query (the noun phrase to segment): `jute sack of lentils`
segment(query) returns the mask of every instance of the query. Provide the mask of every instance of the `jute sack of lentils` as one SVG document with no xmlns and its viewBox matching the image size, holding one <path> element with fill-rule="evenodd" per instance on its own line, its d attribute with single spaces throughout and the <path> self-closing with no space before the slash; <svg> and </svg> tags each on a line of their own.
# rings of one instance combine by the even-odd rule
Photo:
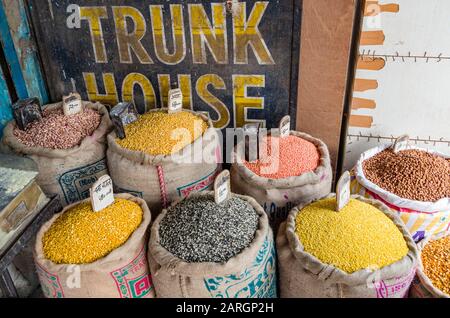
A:
<svg viewBox="0 0 450 318">
<path fill-rule="evenodd" d="M 328 148 L 322 141 L 307 134 L 295 131 L 290 131 L 290 136 L 282 138 L 270 136 L 262 141 L 267 144 L 268 154 L 253 163 L 248 162 L 241 158 L 235 148 L 234 157 L 234 162 L 231 169 L 231 185 L 233 192 L 253 197 L 268 213 L 271 226 L 276 232 L 280 223 L 285 220 L 289 212 L 295 205 L 328 195 L 331 191 L 332 173 Z M 275 167 L 278 162 L 278 168 L 266 174 L 264 169 L 271 166 Z M 278 151 L 272 149 L 272 142 L 279 142 Z M 241 143 L 238 147 L 243 147 Z"/>
<path fill-rule="evenodd" d="M 37 235 L 34 254 L 36 268 L 44 295 L 48 298 L 82 298 L 86 297 L 113 298 L 147 298 L 154 297 L 154 289 L 151 281 L 146 254 L 146 243 L 148 239 L 148 229 L 151 219 L 150 211 L 144 201 L 129 194 L 117 194 L 113 204 L 98 212 L 93 212 L 89 199 L 68 206 L 43 225 Z"/>
<path fill-rule="evenodd" d="M 5 128 L 0 148 L 4 152 L 11 152 L 29 157 L 37 163 L 39 170 L 37 181 L 45 193 L 49 195 L 58 194 L 63 206 L 76 202 L 89 196 L 89 189 L 98 178 L 107 173 L 106 158 L 106 136 L 112 128 L 107 109 L 100 103 L 83 102 L 84 110 L 80 113 L 69 116 L 63 115 L 62 103 L 49 104 L 43 108 L 43 121 L 33 123 L 24 131 L 20 130 L 14 121 L 9 122 Z"/>
<path fill-rule="evenodd" d="M 394 153 L 390 145 L 383 145 L 364 152 L 361 156 L 352 172 L 351 192 L 381 201 L 399 215 L 416 242 L 431 235 L 444 231 L 450 226 L 450 157 L 436 151 L 427 150 L 411 146 L 407 149 Z"/>
<path fill-rule="evenodd" d="M 166 108 L 151 110 L 143 115 L 135 122 L 125 127 L 126 139 L 118 139 L 115 130 L 108 135 L 108 146 L 107 157 L 109 172 L 118 192 L 128 192 L 141 197 L 146 201 L 152 211 L 156 215 L 173 201 L 186 196 L 190 193 L 212 188 L 215 177 L 220 170 L 221 152 L 218 136 L 211 122 L 205 115 L 188 110 L 173 114 L 168 114 Z M 195 155 L 200 157 L 194 161 L 190 159 Z M 176 158 L 171 156 L 172 151 L 176 154 Z M 177 135 L 178 130 L 181 134 Z"/>
<path fill-rule="evenodd" d="M 418 247 L 421 254 L 420 261 L 420 267 L 418 268 L 416 276 L 411 286 L 409 297 L 414 298 L 450 298 L 450 232 L 447 231 L 436 234 L 418 243 Z"/>
<path fill-rule="evenodd" d="M 275 250 L 272 231 L 268 223 L 267 215 L 259 204 L 251 197 L 232 194 L 232 198 L 218 206 L 214 201 L 214 193 L 209 191 L 193 194 L 161 213 L 152 226 L 148 258 L 157 297 L 194 298 L 271 298 L 277 297 L 276 286 L 276 265 Z"/>
<path fill-rule="evenodd" d="M 325 198 L 311 203 L 302 204 L 292 209 L 286 222 L 282 223 L 277 238 L 277 248 L 280 277 L 280 297 L 355 298 L 399 298 L 407 296 L 409 288 L 415 274 L 418 260 L 418 254 L 416 246 L 400 219 L 383 204 L 377 201 L 353 195 L 349 203 L 339 212 L 335 212 L 336 196 L 332 194 Z"/>
</svg>

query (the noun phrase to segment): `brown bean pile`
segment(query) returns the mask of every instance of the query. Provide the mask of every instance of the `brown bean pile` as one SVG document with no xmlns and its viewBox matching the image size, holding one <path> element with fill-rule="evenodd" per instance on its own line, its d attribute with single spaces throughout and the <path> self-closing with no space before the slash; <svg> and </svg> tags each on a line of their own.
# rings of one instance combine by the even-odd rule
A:
<svg viewBox="0 0 450 318">
<path fill-rule="evenodd" d="M 20 142 L 29 147 L 41 147 L 55 149 L 69 149 L 80 144 L 85 137 L 91 135 L 99 125 L 101 120 L 101 116 L 97 111 L 90 109 L 85 109 L 80 113 L 68 116 L 64 115 L 62 108 L 51 110 L 47 109 L 43 111 L 43 120 L 31 123 L 24 132 L 16 126 L 14 129 L 14 134 Z"/>
<path fill-rule="evenodd" d="M 363 170 L 367 179 L 376 184 L 382 188 L 403 198 L 420 201 L 426 201 L 433 202 L 446 197 L 450 197 L 450 162 L 444 158 L 424 151 L 416 150 L 405 150 L 395 153 L 391 149 L 387 149 L 363 162 Z"/>
</svg>

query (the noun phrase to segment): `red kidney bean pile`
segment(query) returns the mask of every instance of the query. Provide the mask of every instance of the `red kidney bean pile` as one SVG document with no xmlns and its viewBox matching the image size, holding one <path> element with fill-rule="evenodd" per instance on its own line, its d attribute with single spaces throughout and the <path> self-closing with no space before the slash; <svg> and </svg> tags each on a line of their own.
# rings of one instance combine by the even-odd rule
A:
<svg viewBox="0 0 450 318">
<path fill-rule="evenodd" d="M 363 170 L 367 179 L 384 189 L 403 198 L 420 201 L 424 201 L 433 202 L 446 197 L 450 197 L 450 161 L 442 157 L 420 150 L 405 150 L 395 153 L 391 149 L 387 149 L 363 162 Z"/>
<path fill-rule="evenodd" d="M 43 120 L 31 123 L 24 132 L 16 126 L 14 129 L 14 134 L 20 142 L 29 147 L 41 147 L 53 149 L 69 149 L 80 144 L 85 137 L 91 135 L 99 125 L 101 120 L 101 116 L 97 111 L 90 109 L 86 109 L 75 115 L 65 116 L 61 108 L 50 110 L 46 108 L 43 112 Z"/>
</svg>

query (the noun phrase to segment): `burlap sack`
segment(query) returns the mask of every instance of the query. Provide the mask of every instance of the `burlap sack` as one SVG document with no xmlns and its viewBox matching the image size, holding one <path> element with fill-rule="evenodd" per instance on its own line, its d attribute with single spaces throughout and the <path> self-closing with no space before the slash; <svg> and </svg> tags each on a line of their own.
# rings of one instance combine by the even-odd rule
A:
<svg viewBox="0 0 450 318">
<path fill-rule="evenodd" d="M 366 160 L 393 145 L 387 144 L 370 149 L 362 153 L 356 165 L 353 169 L 351 173 L 352 178 L 351 183 L 351 193 L 361 195 L 367 198 L 374 199 L 382 202 L 388 206 L 392 211 L 398 214 L 413 238 L 417 242 L 428 237 L 446 230 L 450 225 L 450 198 L 444 198 L 435 202 L 425 202 L 405 199 L 383 189 L 366 178 L 364 172 L 362 164 Z M 445 158 L 450 158 L 450 157 L 442 153 L 413 146 L 409 146 L 409 149 L 417 149 L 433 153 Z"/>
<path fill-rule="evenodd" d="M 332 170 L 330 162 L 330 158 L 327 146 L 320 140 L 302 132 L 290 131 L 290 134 L 306 140 L 314 144 L 317 148 L 320 154 L 320 159 L 319 166 L 313 171 L 305 173 L 301 175 L 282 179 L 272 179 L 259 176 L 246 167 L 242 162 L 242 158 L 237 158 L 238 154 L 235 148 L 234 153 L 234 162 L 231 168 L 231 186 L 233 192 L 253 197 L 261 205 L 268 214 L 270 223 L 275 232 L 278 228 L 280 223 L 285 220 L 289 212 L 295 205 L 324 197 L 330 193 L 332 181 Z M 242 147 L 242 144 L 237 146 Z"/>
<path fill-rule="evenodd" d="M 255 209 L 260 216 L 259 225 L 253 241 L 248 247 L 225 263 L 214 263 L 210 262 L 198 263 L 187 263 L 176 257 L 159 244 L 159 224 L 168 211 L 163 210 L 152 226 L 148 257 L 153 280 L 158 298 L 172 297 L 177 298 L 273 298 L 277 297 L 276 286 L 276 258 L 272 231 L 268 224 L 267 216 L 259 204 L 253 198 L 232 194 L 249 202 Z M 193 194 L 192 196 L 212 195 L 211 191 Z"/>
<path fill-rule="evenodd" d="M 14 121 L 9 122 L 5 129 L 0 148 L 2 152 L 14 153 L 20 155 L 24 155 L 34 160 L 38 164 L 39 174 L 36 180 L 39 185 L 47 195 L 51 195 L 58 194 L 63 206 L 79 201 L 89 196 L 89 189 L 98 178 L 107 173 L 106 158 L 106 136 L 112 128 L 108 112 L 105 106 L 99 103 L 83 102 L 84 107 L 98 111 L 102 116 L 101 123 L 91 136 L 85 137 L 79 145 L 70 149 L 52 149 L 40 147 L 29 147 L 24 145 L 14 136 L 13 131 L 15 125 Z M 44 109 L 53 109 L 62 107 L 62 102 L 53 104 L 46 105 Z"/>
<path fill-rule="evenodd" d="M 409 298 L 450 298 L 450 294 L 449 296 L 434 286 L 430 279 L 424 274 L 423 269 L 423 265 L 420 256 L 419 259 L 419 266 L 417 272 L 410 289 Z M 450 232 L 442 232 L 434 235 L 425 240 L 423 240 L 417 244 L 419 251 L 420 252 L 429 241 L 436 240 L 450 235 Z"/>
<path fill-rule="evenodd" d="M 410 285 L 414 277 L 418 260 L 418 252 L 415 244 L 400 219 L 383 204 L 374 200 L 370 200 L 359 196 L 351 197 L 373 205 L 385 213 L 397 226 L 402 233 L 409 247 L 409 253 L 399 261 L 375 271 L 365 269 L 349 274 L 331 265 L 325 264 L 312 255 L 304 251 L 303 246 L 295 232 L 295 220 L 296 216 L 302 208 L 311 202 L 300 205 L 291 210 L 286 221 L 281 224 L 276 243 L 278 256 L 280 287 L 280 294 L 282 298 L 298 297 L 307 298 L 313 297 L 318 298 L 399 298 L 407 296 Z"/>
<path fill-rule="evenodd" d="M 79 203 L 73 204 L 64 208 L 62 212 L 57 214 L 42 226 L 37 235 L 34 255 L 36 268 L 44 295 L 49 298 L 150 298 L 155 296 L 154 290 L 149 271 L 146 253 L 146 244 L 148 237 L 148 229 L 151 219 L 150 211 L 144 201 L 129 194 L 118 194 L 114 197 L 123 198 L 138 203 L 143 211 L 143 219 L 141 224 L 123 245 L 114 250 L 106 256 L 92 263 L 79 265 L 61 264 L 56 264 L 45 258 L 43 251 L 42 240 L 44 234 L 61 214 Z"/>
<path fill-rule="evenodd" d="M 116 192 L 126 192 L 131 193 L 144 199 L 155 216 L 171 202 L 184 197 L 192 192 L 212 189 L 215 177 L 220 170 L 221 154 L 219 139 L 211 121 L 205 115 L 189 111 L 208 121 L 209 127 L 202 136 L 176 154 L 177 160 L 169 155 L 159 155 L 153 156 L 142 152 L 134 151 L 123 148 L 117 144 L 115 131 L 111 132 L 108 136 L 107 162 L 110 175 L 116 188 Z M 193 163 L 190 159 L 194 153 L 198 155 L 201 151 L 203 155 L 198 162 Z M 150 111 L 161 111 L 161 109 L 155 109 Z"/>
</svg>

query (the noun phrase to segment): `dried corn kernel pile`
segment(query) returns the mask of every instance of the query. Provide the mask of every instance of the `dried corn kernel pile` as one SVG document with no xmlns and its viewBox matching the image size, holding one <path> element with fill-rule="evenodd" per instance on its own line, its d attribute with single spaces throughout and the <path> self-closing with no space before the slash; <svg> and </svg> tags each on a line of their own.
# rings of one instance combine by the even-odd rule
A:
<svg viewBox="0 0 450 318">
<path fill-rule="evenodd" d="M 143 216 L 143 212 L 141 208 L 137 203 L 127 200 L 119 198 L 115 198 L 115 202 L 106 208 L 98 212 L 92 210 L 90 202 L 84 202 L 72 208 L 56 219 L 55 221 L 44 235 L 42 241 L 44 254 L 46 258 L 58 264 L 83 264 L 93 262 L 105 256 L 126 242 L 130 236 L 141 223 Z"/>
<path fill-rule="evenodd" d="M 336 198 L 329 198 L 317 201 L 303 208 L 296 217 L 296 233 L 304 247 L 305 251 L 313 255 L 324 263 L 333 265 L 348 273 L 352 273 L 359 270 L 367 268 L 378 269 L 400 260 L 408 253 L 408 248 L 402 234 L 393 222 L 381 211 L 369 204 L 353 199 L 339 212 L 335 212 Z"/>
<path fill-rule="evenodd" d="M 244 161 L 244 164 L 252 171 L 258 175 L 263 177 L 275 179 L 280 179 L 294 176 L 298 176 L 306 172 L 315 170 L 319 164 L 320 156 L 315 144 L 296 136 L 290 135 L 283 138 L 272 136 L 266 136 L 261 143 L 262 147 L 268 151 L 258 160 L 252 163 Z"/>
<path fill-rule="evenodd" d="M 440 239 L 432 241 L 426 244 L 422 251 L 421 256 L 423 267 L 424 274 L 432 281 L 433 286 L 434 286 L 450 296 L 450 236 L 447 236 Z"/>
<path fill-rule="evenodd" d="M 151 155 L 169 155 L 177 152 L 197 139 L 205 132 L 208 127 L 207 122 L 200 117 L 187 111 L 183 111 L 173 114 L 169 114 L 163 110 L 156 112 L 150 112 L 143 115 L 136 121 L 126 126 L 125 129 L 126 138 L 122 139 L 116 139 L 116 142 L 122 147 L 131 150 L 144 152 Z"/>
</svg>

